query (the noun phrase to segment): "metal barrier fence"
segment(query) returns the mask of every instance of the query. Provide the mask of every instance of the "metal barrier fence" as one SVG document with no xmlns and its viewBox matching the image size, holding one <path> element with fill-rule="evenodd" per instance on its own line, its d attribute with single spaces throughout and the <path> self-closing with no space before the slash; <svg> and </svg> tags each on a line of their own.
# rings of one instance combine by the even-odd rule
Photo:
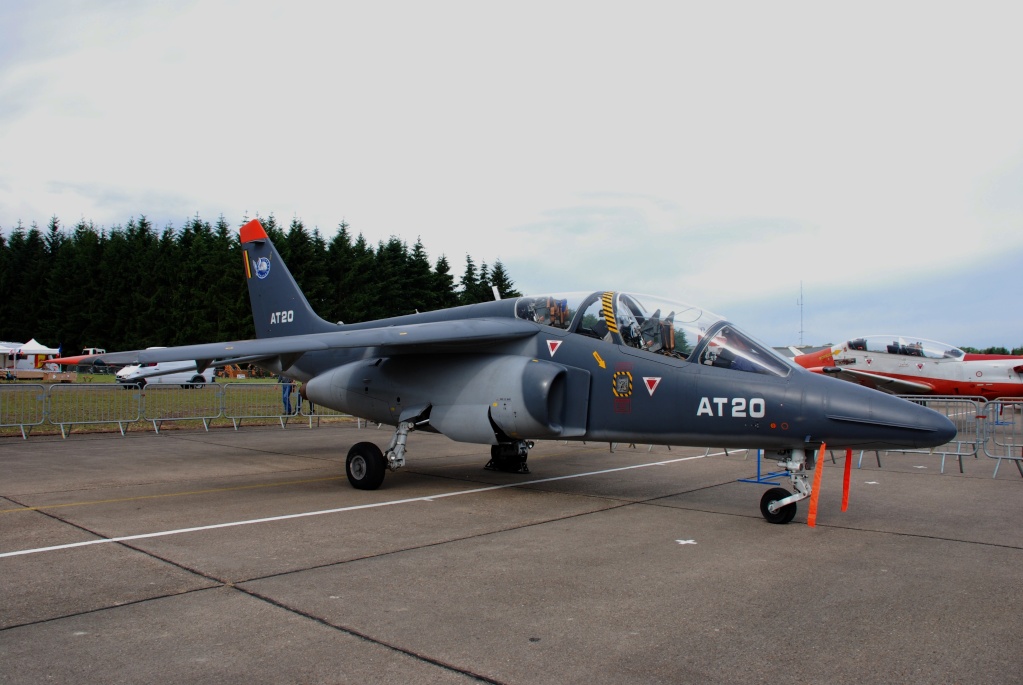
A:
<svg viewBox="0 0 1023 685">
<path fill-rule="evenodd" d="M 49 386 L 46 394 L 47 402 L 47 419 L 49 423 L 59 426 L 64 439 L 74 426 L 86 424 L 117 424 L 123 436 L 127 425 L 139 421 L 142 415 L 142 394 L 138 385 L 132 385 L 121 387 L 108 384 L 78 384 L 70 385 L 59 384 Z"/>
<path fill-rule="evenodd" d="M 278 419 L 284 428 L 290 420 L 300 417 L 307 418 L 310 427 L 318 425 L 321 419 L 328 418 L 350 417 L 349 414 L 324 407 L 319 407 L 304 399 L 296 392 L 291 392 L 288 402 L 292 411 L 287 414 L 283 394 L 283 385 L 278 383 L 247 383 L 243 384 L 224 384 L 223 416 L 233 421 L 236 431 L 243 419 L 259 419 L 263 420 Z"/>
<path fill-rule="evenodd" d="M 0 388 L 0 428 L 18 428 L 25 440 L 33 427 L 48 424 L 59 427 L 64 439 L 75 426 L 116 424 L 123 436 L 130 425 L 141 422 L 150 422 L 157 433 L 165 422 L 195 421 L 208 430 L 213 419 L 231 419 L 237 431 L 243 419 L 278 420 L 283 429 L 291 419 L 306 418 L 310 427 L 319 426 L 322 419 L 349 418 L 348 414 L 321 407 L 315 407 L 295 393 L 290 394 L 294 413 L 285 414 L 282 394 L 283 386 L 278 383 L 236 383 L 212 384 L 184 389 L 177 386 L 148 385 L 144 388 L 135 385 L 103 384 L 5 385 Z"/>
<path fill-rule="evenodd" d="M 42 425 L 46 417 L 46 389 L 45 385 L 4 385 L 0 394 L 0 428 L 20 428 L 23 439 L 27 439 L 28 432 L 35 426 Z"/>
<path fill-rule="evenodd" d="M 147 385 L 144 392 L 143 411 L 144 420 L 152 423 L 157 433 L 164 422 L 201 420 L 204 427 L 208 432 L 210 422 L 223 414 L 222 403 L 222 392 L 217 384 L 196 385 L 184 390 L 178 386 L 162 385 Z"/>
<path fill-rule="evenodd" d="M 941 455 L 941 473 L 944 473 L 946 457 L 953 456 L 957 459 L 960 473 L 964 473 L 963 456 L 971 456 L 977 458 L 986 436 L 984 426 L 984 414 L 985 399 L 980 397 L 953 397 L 931 396 L 924 398 L 916 395 L 904 398 L 945 414 L 957 427 L 957 434 L 953 441 L 942 446 L 928 450 L 930 454 Z"/>
<path fill-rule="evenodd" d="M 988 436 L 983 448 L 986 456 L 996 461 L 993 477 L 997 477 L 999 466 L 1003 460 L 1013 461 L 1023 477 L 1023 398 L 1000 398 L 989 402 L 986 408 Z"/>
</svg>

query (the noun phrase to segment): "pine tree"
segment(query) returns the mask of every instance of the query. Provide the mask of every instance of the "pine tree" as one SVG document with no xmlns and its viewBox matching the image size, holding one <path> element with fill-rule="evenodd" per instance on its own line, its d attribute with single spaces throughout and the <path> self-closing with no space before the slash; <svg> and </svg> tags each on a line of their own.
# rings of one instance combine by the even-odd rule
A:
<svg viewBox="0 0 1023 685">
<path fill-rule="evenodd" d="M 406 278 L 406 267 L 408 260 L 407 245 L 396 237 L 392 236 L 387 243 L 380 242 L 376 253 L 372 301 L 373 305 L 370 315 L 371 319 L 386 318 L 401 314 L 412 313 L 414 306 L 410 304 L 410 298 L 413 294 L 408 290 Z"/>
<path fill-rule="evenodd" d="M 496 286 L 502 298 L 509 298 L 520 297 L 523 295 L 514 288 L 514 283 L 508 276 L 501 261 L 497 260 L 494 265 L 490 278 L 491 286 Z"/>
<path fill-rule="evenodd" d="M 27 230 L 20 221 L 0 243 L 0 338 L 23 342 L 32 336 L 49 345 L 61 344 L 66 352 L 97 346 L 113 350 L 251 338 L 253 330 L 246 282 L 240 276 L 244 258 L 237 231 L 221 216 L 214 227 L 197 215 L 187 220 L 179 231 L 168 225 L 159 233 L 144 214 L 106 230 L 82 219 L 69 235 L 54 215 L 43 232 L 34 224 Z M 466 255 L 466 270 L 456 289 L 448 259 L 441 255 L 432 269 L 421 237 L 411 249 L 395 235 L 373 249 L 361 233 L 353 240 L 349 225 L 343 221 L 328 242 L 316 228 L 310 233 L 296 217 L 285 234 L 272 214 L 261 222 L 316 312 L 328 320 L 356 322 L 491 300 L 490 281 L 497 285 L 505 297 L 516 293 L 499 261 L 491 271 L 484 261 L 478 270 L 471 256 Z"/>
<path fill-rule="evenodd" d="M 430 265 L 427 253 L 420 238 L 418 238 L 411 251 L 407 256 L 404 287 L 409 306 L 414 310 L 419 312 L 430 311 L 440 308 L 440 298 L 434 288 L 436 283 Z"/>
<path fill-rule="evenodd" d="M 105 346 L 108 333 L 100 295 L 108 285 L 102 279 L 103 250 L 107 240 L 106 236 L 97 231 L 93 224 L 87 223 L 83 219 L 76 225 L 71 237 L 72 253 L 70 259 L 70 269 L 74 279 L 75 307 L 78 316 L 73 320 L 81 322 L 81 328 L 77 328 L 69 334 L 69 339 L 65 343 L 65 352 L 79 350 L 85 347 Z"/>
<path fill-rule="evenodd" d="M 9 319 L 3 322 L 4 329 L 14 342 L 24 342 L 33 337 L 46 339 L 40 323 L 47 318 L 44 313 L 48 267 L 48 255 L 42 233 L 36 224 L 32 225 L 26 234 L 20 224 L 11 235 L 9 245 L 11 252 L 11 258 L 7 265 L 11 272 L 11 297 L 12 307 L 9 312 Z"/>
<path fill-rule="evenodd" d="M 46 246 L 49 257 L 49 267 L 46 277 L 45 307 L 43 307 L 40 334 L 45 337 L 47 346 L 59 346 L 63 350 L 77 350 L 78 338 L 88 322 L 80 304 L 79 278 L 74 271 L 74 243 L 61 230 L 57 217 L 53 217 L 48 228 Z"/>
<path fill-rule="evenodd" d="M 466 267 L 461 278 L 460 283 L 459 303 L 463 305 L 478 303 L 476 297 L 479 287 L 479 281 L 475 264 L 471 256 L 466 254 Z"/>
<path fill-rule="evenodd" d="M 441 255 L 438 259 L 434 268 L 432 279 L 432 289 L 437 299 L 437 304 L 438 308 L 447 308 L 457 306 L 459 302 L 458 294 L 454 290 L 454 279 L 450 272 L 450 266 L 445 256 Z"/>
<path fill-rule="evenodd" d="M 213 288 L 215 292 L 213 300 L 217 314 L 217 340 L 251 339 L 255 336 L 246 282 L 242 275 L 244 271 L 244 256 L 240 244 L 238 231 L 233 230 L 222 214 L 218 220 L 214 230 L 215 259 L 217 266 Z"/>
</svg>

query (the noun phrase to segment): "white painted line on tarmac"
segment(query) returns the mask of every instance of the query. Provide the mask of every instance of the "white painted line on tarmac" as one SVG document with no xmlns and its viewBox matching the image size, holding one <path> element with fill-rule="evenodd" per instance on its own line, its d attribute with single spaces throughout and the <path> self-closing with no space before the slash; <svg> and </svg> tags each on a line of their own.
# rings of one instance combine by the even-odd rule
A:
<svg viewBox="0 0 1023 685">
<path fill-rule="evenodd" d="M 420 502 L 430 502 L 444 498 L 473 494 L 558 481 L 599 475 L 655 466 L 661 466 L 726 454 L 722 452 L 661 461 L 652 462 L 589 472 L 484 487 L 426 496 L 344 507 L 332 509 L 231 522 L 118 537 L 104 538 L 52 546 L 0 553 L 0 558 L 14 557 L 76 548 L 108 543 L 127 542 L 197 532 L 331 514 Z"/>
</svg>

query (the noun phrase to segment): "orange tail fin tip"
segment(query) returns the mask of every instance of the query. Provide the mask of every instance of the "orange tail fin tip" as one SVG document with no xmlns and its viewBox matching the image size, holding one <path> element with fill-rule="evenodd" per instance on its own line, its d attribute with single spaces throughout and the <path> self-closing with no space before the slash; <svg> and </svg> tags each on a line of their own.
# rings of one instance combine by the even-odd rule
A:
<svg viewBox="0 0 1023 685">
<path fill-rule="evenodd" d="M 242 244 L 258 240 L 266 240 L 268 237 L 264 229 L 258 219 L 253 219 L 241 227 L 240 232 L 240 239 Z"/>
</svg>

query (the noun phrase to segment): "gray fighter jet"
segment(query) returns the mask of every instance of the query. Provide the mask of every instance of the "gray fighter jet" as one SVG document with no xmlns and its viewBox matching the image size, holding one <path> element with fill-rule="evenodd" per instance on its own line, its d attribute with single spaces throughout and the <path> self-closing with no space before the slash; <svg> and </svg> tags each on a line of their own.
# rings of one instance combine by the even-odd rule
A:
<svg viewBox="0 0 1023 685">
<path fill-rule="evenodd" d="M 386 472 L 404 466 L 408 434 L 416 429 L 437 432 L 457 441 L 491 445 L 490 469 L 527 473 L 527 455 L 535 439 L 551 439 L 762 449 L 773 453 L 790 478 L 794 494 L 777 487 L 765 492 L 760 508 L 767 521 L 785 524 L 796 515 L 796 502 L 810 496 L 814 453 L 823 443 L 834 449 L 926 448 L 944 444 L 956 436 L 955 426 L 944 416 L 919 405 L 854 384 L 841 384 L 801 369 L 725 320 L 703 309 L 656 297 L 616 291 L 542 294 L 347 325 L 328 323 L 315 313 L 258 221 L 249 222 L 240 231 L 257 339 L 104 355 L 108 362 L 194 361 L 197 369 L 248 362 L 303 381 L 302 392 L 315 403 L 397 428 L 386 450 L 364 441 L 352 446 L 346 459 L 346 474 L 353 487 L 370 490 L 381 486 Z"/>
</svg>

